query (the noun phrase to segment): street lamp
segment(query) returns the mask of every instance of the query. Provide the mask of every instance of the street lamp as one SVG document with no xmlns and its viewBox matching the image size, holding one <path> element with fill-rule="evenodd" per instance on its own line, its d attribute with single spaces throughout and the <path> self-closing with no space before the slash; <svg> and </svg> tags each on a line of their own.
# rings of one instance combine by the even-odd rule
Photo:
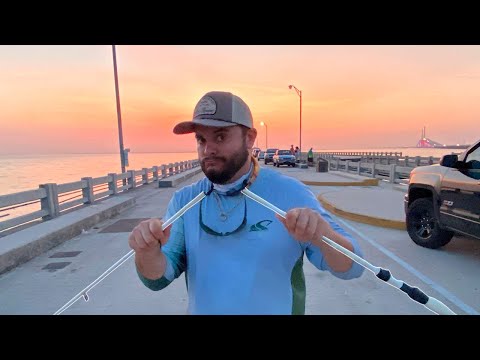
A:
<svg viewBox="0 0 480 360">
<path fill-rule="evenodd" d="M 302 132 L 301 127 L 302 129 L 302 91 L 297 88 L 293 85 L 289 85 L 289 89 L 290 89 L 294 88 L 300 98 L 300 125 L 299 144 L 299 157 L 301 161 L 302 145 L 301 140 Z"/>
<path fill-rule="evenodd" d="M 266 141 L 265 148 L 266 146 L 265 150 L 267 150 L 268 146 L 268 128 L 266 123 L 262 121 L 260 124 L 261 126 L 265 126 L 265 135 Z"/>
</svg>

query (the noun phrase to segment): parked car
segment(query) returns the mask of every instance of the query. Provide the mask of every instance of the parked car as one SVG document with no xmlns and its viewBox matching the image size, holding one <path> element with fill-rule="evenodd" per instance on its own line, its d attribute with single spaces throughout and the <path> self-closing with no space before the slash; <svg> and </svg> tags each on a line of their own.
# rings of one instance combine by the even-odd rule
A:
<svg viewBox="0 0 480 360">
<path fill-rule="evenodd" d="M 265 153 L 264 160 L 265 165 L 271 162 L 273 162 L 273 156 L 278 149 L 279 148 L 268 148 Z"/>
<path fill-rule="evenodd" d="M 295 155 L 293 155 L 289 149 L 278 149 L 272 159 L 273 161 L 273 165 L 278 167 L 281 165 L 285 165 L 295 167 L 295 164 L 296 160 Z"/>
<path fill-rule="evenodd" d="M 265 154 L 265 152 L 264 151 L 260 151 L 257 156 L 257 159 L 260 160 L 264 160 Z"/>
<path fill-rule="evenodd" d="M 442 156 L 440 164 L 416 167 L 411 171 L 408 190 L 404 202 L 407 230 L 410 237 L 415 243 L 421 246 L 434 249 L 446 245 L 456 233 L 468 235 L 480 239 L 480 140 L 459 155 L 455 154 Z"/>
</svg>

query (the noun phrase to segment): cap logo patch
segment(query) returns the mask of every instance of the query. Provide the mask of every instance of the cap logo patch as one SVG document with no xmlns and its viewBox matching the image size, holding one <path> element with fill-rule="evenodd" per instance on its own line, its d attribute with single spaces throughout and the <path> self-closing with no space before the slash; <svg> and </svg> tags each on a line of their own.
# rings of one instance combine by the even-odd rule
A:
<svg viewBox="0 0 480 360">
<path fill-rule="evenodd" d="M 217 108 L 216 103 L 214 99 L 208 96 L 205 96 L 199 101 L 194 110 L 194 117 L 196 117 L 202 115 L 211 115 L 216 113 Z"/>
</svg>

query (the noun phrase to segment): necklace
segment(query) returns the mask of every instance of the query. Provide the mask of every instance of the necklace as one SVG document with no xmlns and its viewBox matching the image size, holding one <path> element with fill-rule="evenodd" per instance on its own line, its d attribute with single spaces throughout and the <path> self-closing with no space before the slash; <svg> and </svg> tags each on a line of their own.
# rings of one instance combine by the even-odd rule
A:
<svg viewBox="0 0 480 360">
<path fill-rule="evenodd" d="M 228 216 L 229 215 L 237 208 L 242 201 L 243 197 L 239 195 L 239 199 L 237 202 L 231 209 L 227 210 L 226 211 L 222 205 L 221 200 L 218 194 L 214 190 L 213 194 L 220 212 L 219 216 L 221 221 L 223 222 L 227 220 Z"/>
<path fill-rule="evenodd" d="M 215 190 L 214 192 L 214 185 L 212 182 L 210 190 L 205 195 L 209 195 L 213 192 L 218 207 L 220 211 L 220 215 L 219 216 L 221 221 L 224 222 L 227 220 L 229 214 L 241 203 L 242 199 L 244 200 L 244 196 L 240 195 L 240 199 L 232 208 L 227 211 L 225 211 L 221 203 L 221 200 L 219 196 Z M 253 169 L 248 179 L 244 180 L 243 188 L 249 187 L 256 178 L 260 170 L 260 166 L 256 158 L 252 156 Z M 237 195 L 237 193 L 240 194 L 240 189 L 232 192 L 227 192 L 227 196 L 231 197 Z"/>
</svg>

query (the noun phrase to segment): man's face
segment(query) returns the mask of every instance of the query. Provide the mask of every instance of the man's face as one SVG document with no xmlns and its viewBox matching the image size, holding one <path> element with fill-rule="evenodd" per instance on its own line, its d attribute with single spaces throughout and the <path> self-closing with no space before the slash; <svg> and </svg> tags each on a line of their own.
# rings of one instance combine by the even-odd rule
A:
<svg viewBox="0 0 480 360">
<path fill-rule="evenodd" d="M 256 133 L 254 129 L 248 130 L 245 136 L 240 126 L 218 127 L 197 126 L 195 130 L 195 137 L 197 141 L 197 147 L 198 155 L 202 169 L 207 178 L 214 183 L 219 184 L 225 184 L 240 170 L 247 160 L 254 142 Z"/>
</svg>

